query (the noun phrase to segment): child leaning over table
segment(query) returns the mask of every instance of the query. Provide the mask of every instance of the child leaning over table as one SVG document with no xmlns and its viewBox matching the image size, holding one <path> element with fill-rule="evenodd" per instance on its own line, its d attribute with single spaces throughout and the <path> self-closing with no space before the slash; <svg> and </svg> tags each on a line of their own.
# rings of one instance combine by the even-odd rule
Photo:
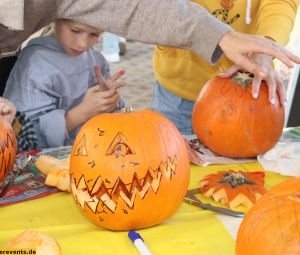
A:
<svg viewBox="0 0 300 255">
<path fill-rule="evenodd" d="M 100 52 L 91 47 L 96 43 L 101 33 L 98 29 L 70 20 L 59 19 L 55 23 L 54 35 L 36 38 L 30 41 L 20 54 L 7 82 L 4 97 L 12 101 L 16 106 L 17 110 L 24 112 L 34 127 L 38 142 L 38 148 L 63 146 L 72 144 L 80 127 L 92 117 L 100 113 L 113 112 L 124 106 L 124 102 L 117 91 L 118 88 L 123 87 L 125 82 L 115 82 L 123 73 L 121 72 L 110 78 L 109 65 Z"/>
</svg>

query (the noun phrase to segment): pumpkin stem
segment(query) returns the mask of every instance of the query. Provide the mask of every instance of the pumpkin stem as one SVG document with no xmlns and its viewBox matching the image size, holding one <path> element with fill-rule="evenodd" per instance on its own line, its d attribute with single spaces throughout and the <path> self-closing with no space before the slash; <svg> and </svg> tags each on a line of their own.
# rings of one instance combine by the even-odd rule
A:
<svg viewBox="0 0 300 255">
<path fill-rule="evenodd" d="M 253 82 L 254 75 L 252 73 L 246 72 L 237 72 L 237 73 L 233 75 L 232 80 L 240 85 L 245 88 L 250 84 Z"/>
<path fill-rule="evenodd" d="M 120 109 L 122 110 L 119 110 L 123 113 L 134 112 L 134 109 L 132 105 L 127 105 L 129 106 L 126 106 Z"/>
<path fill-rule="evenodd" d="M 224 173 L 223 177 L 224 177 L 221 181 L 220 179 L 220 183 L 226 183 L 230 185 L 231 185 L 232 188 L 235 188 L 239 186 L 239 185 L 248 184 L 255 184 L 254 182 L 248 179 L 241 173 Z"/>
</svg>

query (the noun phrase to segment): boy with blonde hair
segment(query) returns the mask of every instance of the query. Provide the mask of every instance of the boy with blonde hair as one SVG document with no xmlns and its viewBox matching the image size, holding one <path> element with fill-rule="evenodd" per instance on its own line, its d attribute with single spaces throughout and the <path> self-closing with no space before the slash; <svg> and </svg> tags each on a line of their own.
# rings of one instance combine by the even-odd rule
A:
<svg viewBox="0 0 300 255">
<path fill-rule="evenodd" d="M 93 116 L 106 112 L 113 112 L 125 105 L 116 89 L 125 86 L 124 82 L 115 82 L 123 73 L 121 72 L 111 78 L 108 64 L 100 52 L 93 47 L 102 31 L 90 26 L 70 20 L 58 19 L 55 23 L 55 31 L 54 36 L 49 36 L 33 38 L 21 52 L 7 82 L 4 97 L 12 101 L 16 106 L 17 110 L 22 111 L 33 125 L 38 139 L 38 148 L 54 147 L 72 144 L 80 127 Z"/>
</svg>

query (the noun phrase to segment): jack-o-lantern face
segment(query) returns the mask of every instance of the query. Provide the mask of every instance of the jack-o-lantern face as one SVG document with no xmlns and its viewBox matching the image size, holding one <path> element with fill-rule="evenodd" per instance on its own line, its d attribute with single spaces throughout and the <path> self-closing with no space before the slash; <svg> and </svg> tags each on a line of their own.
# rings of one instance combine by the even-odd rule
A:
<svg viewBox="0 0 300 255">
<path fill-rule="evenodd" d="M 71 177 L 71 189 L 76 202 L 86 216 L 95 224 L 113 230 L 125 230 L 143 228 L 158 224 L 175 213 L 181 202 L 188 187 L 189 175 L 189 159 L 184 140 L 174 125 L 158 113 L 148 110 L 129 113 L 101 114 L 90 120 L 80 131 L 75 141 L 71 155 L 71 163 L 70 167 Z"/>
<path fill-rule="evenodd" d="M 0 181 L 1 183 L 11 170 L 12 170 L 16 153 L 16 139 L 13 131 L 9 123 L 0 116 L 0 149 L 1 147 L 0 154 Z"/>
</svg>

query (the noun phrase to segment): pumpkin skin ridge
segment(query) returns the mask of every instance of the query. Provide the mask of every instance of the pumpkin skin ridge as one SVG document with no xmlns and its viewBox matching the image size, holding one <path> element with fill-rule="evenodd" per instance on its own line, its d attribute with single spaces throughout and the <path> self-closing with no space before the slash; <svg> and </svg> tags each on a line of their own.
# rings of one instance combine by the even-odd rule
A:
<svg viewBox="0 0 300 255">
<path fill-rule="evenodd" d="M 222 81 L 223 83 L 218 83 L 221 78 L 212 78 L 200 93 L 194 107 L 192 119 L 193 127 L 194 131 L 200 140 L 210 149 L 218 154 L 229 157 L 253 157 L 268 150 L 276 144 L 281 134 L 284 122 L 284 109 L 279 103 L 278 93 L 276 99 L 275 105 L 271 105 L 268 101 L 268 90 L 265 83 L 262 84 L 259 97 L 258 99 L 253 99 L 251 92 L 251 84 L 244 88 L 239 85 L 235 84 L 229 80 Z M 224 138 L 225 133 L 229 133 L 228 126 L 224 126 L 224 122 L 213 120 L 218 116 L 216 112 L 222 110 L 219 106 L 226 102 L 236 102 L 236 115 L 241 119 L 245 118 L 254 110 L 250 118 L 250 122 L 241 124 L 236 124 L 235 131 L 229 132 L 236 137 L 232 139 L 233 142 L 229 142 L 229 140 Z M 251 142 L 242 141 L 238 134 L 242 133 L 244 129 L 248 132 L 253 133 L 249 136 L 252 138 Z M 221 135 L 218 137 L 210 137 L 206 131 L 204 131 L 204 125 L 207 130 L 214 130 Z M 220 151 L 221 145 L 226 142 L 232 145 L 232 149 L 238 152 L 233 152 L 224 146 Z M 275 112 L 279 114 L 281 118 L 268 117 Z M 224 95 L 228 97 L 228 101 L 225 101 Z M 242 146 L 245 142 L 250 145 Z M 272 137 L 272 141 L 268 139 L 268 136 Z M 238 144 L 242 149 L 236 148 Z M 220 102 L 217 107 L 216 101 Z M 222 87 L 221 92 L 218 85 Z M 236 95 L 231 94 L 236 91 Z M 269 134 L 265 134 L 267 129 Z M 212 96 L 213 90 L 215 94 Z M 239 120 L 237 123 L 243 122 Z M 236 129 L 240 126 L 240 130 Z M 239 142 L 235 142 L 237 138 Z M 216 148 L 212 143 L 217 146 Z M 207 109 L 204 109 L 206 105 Z M 265 128 L 259 128 L 260 126 Z"/>
<path fill-rule="evenodd" d="M 78 202 L 77 204 L 82 213 L 95 224 L 102 227 L 113 230 L 125 230 L 143 228 L 155 225 L 160 223 L 174 214 L 179 207 L 187 189 L 189 178 L 189 159 L 183 138 L 169 138 L 180 132 L 177 129 L 173 131 L 173 125 L 168 128 L 161 127 L 162 124 L 155 125 L 139 112 L 133 114 L 129 113 L 125 113 L 118 115 L 113 115 L 120 120 L 116 121 L 111 115 L 103 116 L 107 119 L 107 123 L 104 118 L 97 118 L 98 124 L 95 121 L 88 127 L 94 130 L 100 127 L 107 132 L 105 136 L 100 138 L 87 139 L 87 142 L 93 150 L 93 144 L 97 142 L 99 148 L 96 165 L 101 162 L 102 171 L 97 170 L 97 176 L 94 170 L 89 172 L 94 174 L 92 178 L 85 176 L 85 181 L 91 180 L 87 184 L 89 190 L 94 186 L 94 182 L 99 175 L 104 182 L 107 177 L 110 184 L 109 189 L 116 181 L 103 172 L 110 165 L 110 172 L 116 171 L 116 166 L 109 164 L 117 159 L 113 155 L 108 158 L 102 156 L 110 147 L 112 142 L 116 137 L 116 133 L 121 131 L 128 142 L 129 148 L 135 150 L 137 155 L 127 155 L 124 159 L 126 164 L 136 156 L 140 157 L 137 173 L 141 185 L 146 175 L 144 166 L 147 166 L 147 172 L 150 167 L 155 174 L 159 170 L 167 170 L 166 174 L 171 174 L 170 170 L 171 162 L 176 156 L 177 164 L 177 169 L 175 174 L 170 181 L 162 175 L 158 189 L 156 194 L 149 188 L 143 200 L 136 193 L 132 211 L 120 196 L 117 201 L 118 207 L 113 215 L 106 207 L 109 215 L 105 215 L 104 222 L 99 217 L 99 213 L 102 209 L 102 202 L 100 199 L 95 210 L 99 211 L 97 214 L 91 213 L 92 209 L 88 208 L 86 202 L 83 202 L 84 210 Z M 89 170 L 86 159 L 79 164 L 75 156 L 71 160 L 71 169 L 72 179 L 78 185 L 80 179 L 79 172 Z M 131 182 L 133 177 L 130 173 L 136 168 L 130 166 L 130 171 L 125 170 L 124 175 L 130 177 L 130 181 L 119 174 L 114 174 L 116 177 L 121 176 L 123 181 L 129 192 L 131 188 L 126 185 Z M 149 119 L 154 118 L 164 123 L 170 121 L 163 119 L 161 121 L 156 112 L 145 110 L 149 117 Z M 172 135 L 164 137 L 164 141 L 160 141 L 160 135 L 172 133 Z M 154 125 L 148 135 L 146 125 Z M 154 159 L 152 163 L 145 163 L 141 161 L 149 161 L 154 154 Z M 113 126 L 118 123 L 128 123 L 120 125 L 121 129 Z M 86 130 L 81 132 L 79 136 L 90 131 L 87 127 Z M 151 145 L 155 149 L 147 150 L 147 144 Z M 141 131 L 147 133 L 141 140 Z M 121 120 L 126 114 L 130 115 L 125 120 Z M 129 129 L 135 132 L 129 136 Z M 149 202 L 159 197 L 159 201 Z M 170 209 L 176 205 L 178 205 L 178 207 Z M 166 208 L 160 212 L 160 208 Z M 162 168 L 161 162 L 163 162 L 164 167 Z M 148 203 L 142 206 L 141 203 Z M 153 123 L 158 123 L 154 119 Z M 110 127 L 107 128 L 108 121 Z M 72 151 L 76 151 L 76 146 Z M 123 161 L 123 156 L 119 158 Z M 139 145 L 139 151 L 136 150 Z M 172 182 L 174 184 L 167 184 Z M 144 160 L 143 155 L 146 157 Z M 110 136 L 115 138 L 109 138 Z"/>
<path fill-rule="evenodd" d="M 300 202 L 297 198 L 300 191 L 300 178 L 291 178 L 274 187 L 264 195 L 260 199 L 252 208 L 248 213 L 242 222 L 238 231 L 236 246 L 236 255 L 263 255 L 272 254 L 276 255 L 289 254 L 300 254 Z M 296 199 L 292 198 L 296 195 Z"/>
</svg>

